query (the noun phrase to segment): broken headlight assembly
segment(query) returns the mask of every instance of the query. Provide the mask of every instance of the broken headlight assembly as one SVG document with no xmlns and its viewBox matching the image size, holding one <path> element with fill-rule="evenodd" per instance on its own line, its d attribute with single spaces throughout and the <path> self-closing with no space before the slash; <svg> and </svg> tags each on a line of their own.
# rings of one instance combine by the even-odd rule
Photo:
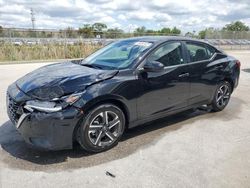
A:
<svg viewBox="0 0 250 188">
<path fill-rule="evenodd" d="M 60 111 L 70 105 L 72 105 L 80 99 L 84 92 L 79 92 L 81 93 L 76 93 L 66 96 L 64 96 L 60 98 L 55 98 L 51 100 L 53 101 L 45 101 L 35 100 L 27 101 L 24 107 L 27 110 L 31 112 L 32 112 L 35 110 L 42 112 L 48 112 L 48 113 L 52 112 L 56 112 Z"/>
</svg>

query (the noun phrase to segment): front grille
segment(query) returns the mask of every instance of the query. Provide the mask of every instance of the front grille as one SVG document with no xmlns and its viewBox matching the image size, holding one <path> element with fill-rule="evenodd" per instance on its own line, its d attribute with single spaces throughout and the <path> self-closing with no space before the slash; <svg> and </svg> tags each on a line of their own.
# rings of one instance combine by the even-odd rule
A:
<svg viewBox="0 0 250 188">
<path fill-rule="evenodd" d="M 16 124 L 18 121 L 21 115 L 22 114 L 20 105 L 7 93 L 7 105 L 8 113 L 9 117 L 12 122 L 12 123 Z"/>
</svg>

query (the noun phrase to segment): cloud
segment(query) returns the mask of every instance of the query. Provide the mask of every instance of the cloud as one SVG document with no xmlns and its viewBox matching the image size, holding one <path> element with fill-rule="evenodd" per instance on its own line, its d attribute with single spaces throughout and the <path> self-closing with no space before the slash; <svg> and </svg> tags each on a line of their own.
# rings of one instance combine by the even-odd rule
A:
<svg viewBox="0 0 250 188">
<path fill-rule="evenodd" d="M 10 0 L 0 0 L 0 25 L 7 27 L 22 27 L 31 28 L 30 9 L 33 8 L 36 19 L 36 28 L 61 29 L 68 27 L 68 26 L 77 28 L 87 23 L 103 22 L 110 27 L 117 27 L 127 31 L 131 31 L 140 26 L 145 26 L 150 29 L 157 29 L 161 27 L 172 27 L 176 26 L 180 28 L 185 32 L 194 30 L 197 31 L 206 27 L 221 27 L 226 24 L 236 20 L 244 21 L 246 24 L 250 25 L 250 7 L 249 0 L 240 0 L 236 1 L 232 0 L 155 0 L 148 1 L 142 0 L 68 0 Z"/>
</svg>

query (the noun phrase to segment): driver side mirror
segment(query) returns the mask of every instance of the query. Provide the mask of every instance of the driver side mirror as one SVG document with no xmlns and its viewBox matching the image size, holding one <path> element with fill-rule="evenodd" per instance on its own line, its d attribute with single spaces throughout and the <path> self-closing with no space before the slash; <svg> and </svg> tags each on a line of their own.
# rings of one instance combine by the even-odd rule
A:
<svg viewBox="0 0 250 188">
<path fill-rule="evenodd" d="M 146 72 L 159 72 L 164 70 L 164 66 L 161 62 L 155 61 L 149 61 L 143 66 L 143 70 Z"/>
</svg>

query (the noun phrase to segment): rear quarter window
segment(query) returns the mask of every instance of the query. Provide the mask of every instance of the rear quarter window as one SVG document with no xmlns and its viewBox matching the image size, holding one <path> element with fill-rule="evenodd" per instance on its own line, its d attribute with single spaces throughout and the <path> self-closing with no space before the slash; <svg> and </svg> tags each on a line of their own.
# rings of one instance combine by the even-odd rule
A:
<svg viewBox="0 0 250 188">
<path fill-rule="evenodd" d="M 194 62 L 207 60 L 209 59 L 215 54 L 216 50 L 212 47 L 208 45 L 200 43 L 190 42 L 186 42 L 186 46 L 189 58 L 190 58 L 190 62 Z"/>
</svg>

